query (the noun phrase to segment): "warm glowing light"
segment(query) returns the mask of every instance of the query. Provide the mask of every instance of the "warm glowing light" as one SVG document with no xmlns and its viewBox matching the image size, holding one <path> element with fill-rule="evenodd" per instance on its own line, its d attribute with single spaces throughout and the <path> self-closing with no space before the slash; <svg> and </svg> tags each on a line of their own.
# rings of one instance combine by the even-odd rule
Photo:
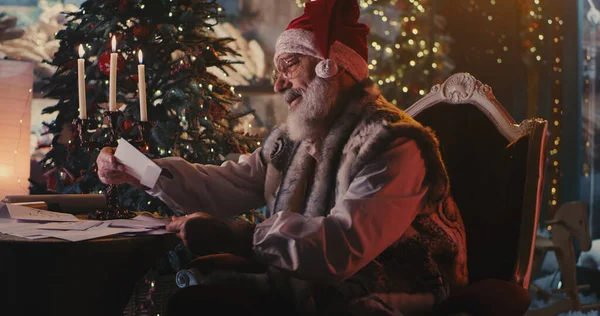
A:
<svg viewBox="0 0 600 316">
<path fill-rule="evenodd" d="M 116 45 L 117 47 L 116 41 L 116 37 L 113 35 L 111 43 L 112 51 L 115 52 L 116 50 Z"/>
<path fill-rule="evenodd" d="M 143 54 L 141 48 L 138 52 L 138 60 L 141 65 L 143 62 Z"/>
<path fill-rule="evenodd" d="M 4 165 L 0 165 L 0 177 L 7 177 L 11 176 L 13 172 L 12 171 L 10 166 Z"/>
<path fill-rule="evenodd" d="M 78 49 L 79 57 L 82 58 L 83 58 L 83 57 L 85 53 L 84 49 L 82 44 L 80 44 Z"/>
</svg>

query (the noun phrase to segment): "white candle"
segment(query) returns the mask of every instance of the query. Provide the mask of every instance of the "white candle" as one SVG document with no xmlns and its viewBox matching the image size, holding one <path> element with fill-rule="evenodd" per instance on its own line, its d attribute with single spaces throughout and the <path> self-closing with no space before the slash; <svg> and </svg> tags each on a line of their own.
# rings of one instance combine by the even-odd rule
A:
<svg viewBox="0 0 600 316">
<path fill-rule="evenodd" d="M 110 56 L 110 70 L 109 93 L 109 111 L 116 111 L 117 109 L 116 89 L 117 79 L 117 63 L 116 42 L 116 38 L 113 34 L 112 41 L 112 52 Z"/>
<path fill-rule="evenodd" d="M 138 57 L 139 62 L 138 69 L 138 85 L 139 95 L 140 117 L 140 121 L 147 121 L 147 114 L 146 93 L 145 70 L 145 66 L 143 63 L 143 54 L 141 50 L 139 50 Z"/>
<path fill-rule="evenodd" d="M 85 78 L 85 61 L 83 57 L 85 52 L 84 53 L 83 45 L 79 44 L 79 49 L 78 70 L 78 80 L 79 102 L 79 118 L 83 120 L 87 118 L 86 95 Z"/>
</svg>

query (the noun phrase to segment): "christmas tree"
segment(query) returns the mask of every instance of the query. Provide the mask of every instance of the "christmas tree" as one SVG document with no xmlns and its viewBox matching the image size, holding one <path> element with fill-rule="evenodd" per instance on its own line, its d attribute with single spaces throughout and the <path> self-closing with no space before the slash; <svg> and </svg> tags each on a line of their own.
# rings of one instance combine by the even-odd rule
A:
<svg viewBox="0 0 600 316">
<path fill-rule="evenodd" d="M 433 85 L 441 83 L 451 75 L 455 65 L 448 56 L 452 38 L 444 32 L 445 24 L 444 18 L 436 13 L 434 0 L 359 0 L 362 22 L 370 26 L 371 30 L 368 40 L 370 76 L 380 88 L 384 96 L 391 102 L 401 108 L 407 108 L 427 93 Z M 296 0 L 300 7 L 308 1 Z"/>
<path fill-rule="evenodd" d="M 118 58 L 117 67 L 117 102 L 122 113 L 118 120 L 118 136 L 134 143 L 151 158 L 179 156 L 193 163 L 218 164 L 224 161 L 229 153 L 248 153 L 260 144 L 256 138 L 236 132 L 238 120 L 244 113 L 233 114 L 227 106 L 239 99 L 234 89 L 216 78 L 207 68 L 216 67 L 225 73 L 230 73 L 235 62 L 222 56 L 237 54 L 227 45 L 232 39 L 215 37 L 212 29 L 223 10 L 212 0 L 90 0 L 83 3 L 78 11 L 67 14 L 66 28 L 56 34 L 60 47 L 51 64 L 58 68 L 44 89 L 44 96 L 58 100 L 57 104 L 44 109 L 44 113 L 58 112 L 56 119 L 46 125 L 54 136 L 50 150 L 41 163 L 47 171 L 47 190 L 59 193 L 103 193 L 106 189 L 95 173 L 95 161 L 101 146 L 89 148 L 82 146 L 72 122 L 79 114 L 77 78 L 78 45 L 83 45 L 84 51 L 87 99 L 87 116 L 91 122 L 89 142 L 106 145 L 110 136 L 106 115 L 109 89 L 109 73 L 112 36 L 116 37 Z M 162 202 L 131 186 L 121 185 L 119 189 L 119 205 L 129 210 L 169 213 Z M 146 71 L 147 115 L 152 125 L 144 143 L 138 144 L 142 136 L 137 124 L 140 120 L 140 107 L 138 97 L 138 57 L 141 50 Z M 32 193 L 42 191 L 33 184 Z"/>
</svg>

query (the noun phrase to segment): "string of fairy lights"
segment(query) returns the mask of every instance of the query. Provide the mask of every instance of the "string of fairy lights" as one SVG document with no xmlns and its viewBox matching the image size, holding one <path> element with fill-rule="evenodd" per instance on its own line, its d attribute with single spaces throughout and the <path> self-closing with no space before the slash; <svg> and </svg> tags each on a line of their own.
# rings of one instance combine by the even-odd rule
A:
<svg viewBox="0 0 600 316">
<path fill-rule="evenodd" d="M 426 94 L 432 86 L 442 82 L 451 75 L 454 65 L 447 53 L 451 39 L 444 31 L 435 25 L 434 19 L 441 19 L 426 1 L 412 0 L 360 0 L 359 5 L 361 9 L 361 21 L 368 24 L 371 30 L 368 42 L 370 59 L 368 63 L 371 78 L 380 88 L 385 97 L 396 106 L 409 106 Z M 302 7 L 309 1 L 303 0 L 296 0 L 297 7 Z"/>
<path fill-rule="evenodd" d="M 589 181 L 588 204 L 590 210 L 594 210 L 594 204 L 595 177 L 591 174 L 595 169 L 594 157 L 595 149 L 595 106 L 595 84 L 592 84 L 593 77 L 592 71 L 595 71 L 595 67 L 596 59 L 595 52 L 588 52 L 584 61 L 584 78 L 582 90 L 583 94 L 583 100 L 582 111 L 587 111 L 587 121 L 582 121 L 582 126 L 587 132 L 583 134 L 583 137 L 585 144 L 582 167 L 583 176 Z M 592 39 L 595 40 L 595 31 L 592 32 Z M 591 211 L 590 221 L 593 214 Z"/>
<path fill-rule="evenodd" d="M 553 214 L 560 203 L 560 190 L 561 168 L 559 160 L 563 109 L 562 100 L 563 42 L 564 38 L 562 26 L 564 22 L 560 16 L 552 14 L 549 6 L 554 4 L 540 0 L 526 0 L 521 2 L 522 29 L 521 34 L 522 47 L 510 47 L 511 40 L 502 29 L 503 20 L 493 13 L 502 11 L 501 3 L 497 0 L 486 0 L 482 1 L 468 0 L 462 8 L 465 14 L 470 14 L 474 18 L 483 19 L 487 24 L 486 31 L 489 35 L 488 39 L 483 39 L 487 47 L 472 53 L 485 56 L 497 64 L 506 63 L 516 51 L 522 51 L 523 62 L 533 71 L 540 74 L 549 73 L 551 80 L 551 112 L 549 117 L 548 168 L 546 175 L 548 192 L 548 202 L 549 214 Z M 446 71 L 451 75 L 452 67 L 442 60 L 447 54 L 443 48 L 444 43 L 437 40 L 430 43 L 427 38 L 418 38 L 423 33 L 432 30 L 421 30 L 417 22 L 422 23 L 423 15 L 418 15 L 432 9 L 432 3 L 418 0 L 360 0 L 359 4 L 363 13 L 367 12 L 374 17 L 368 22 L 386 25 L 387 29 L 379 33 L 386 36 L 378 40 L 371 40 L 369 44 L 372 58 L 369 64 L 372 79 L 384 90 L 389 85 L 406 94 L 413 93 L 418 97 L 425 95 L 431 85 L 422 85 L 417 88 L 411 87 L 411 81 L 432 76 L 431 71 L 440 71 L 446 66 Z M 378 72 L 388 60 L 396 58 L 396 71 Z M 423 67 L 421 73 L 414 76 L 406 76 L 407 72 L 420 66 L 426 62 L 430 65 Z M 303 7 L 308 0 L 295 0 L 298 7 Z M 401 15 L 392 17 L 389 13 L 398 11 Z M 530 94 L 538 94 L 537 88 L 531 88 Z M 399 36 L 394 36 L 394 31 L 399 29 Z M 392 103 L 397 104 L 397 99 L 391 98 Z M 389 10 L 381 9 L 387 6 Z"/>
<path fill-rule="evenodd" d="M 551 86 L 553 104 L 550 119 L 551 124 L 549 129 L 550 133 L 550 160 L 551 165 L 548 175 L 552 182 L 550 189 L 549 214 L 554 214 L 559 204 L 560 195 L 558 190 L 561 173 L 558 154 L 560 149 L 561 133 L 561 126 L 563 110 L 562 102 L 563 96 L 562 71 L 563 63 L 563 52 L 562 41 L 564 40 L 562 28 L 563 21 L 557 16 L 552 28 L 552 57 L 553 55 L 552 76 L 553 81 Z"/>
<path fill-rule="evenodd" d="M 25 119 L 25 115 L 31 113 L 27 109 L 29 108 L 31 103 L 33 94 L 33 90 L 29 89 L 27 93 L 27 98 L 25 101 L 25 106 L 23 107 L 23 111 L 19 120 L 19 126 L 18 128 L 19 132 L 17 137 L 15 150 L 13 152 L 13 156 L 12 171 L 5 170 L 10 174 L 14 174 L 17 182 L 18 186 L 26 192 L 30 189 L 24 186 L 25 181 L 21 179 L 20 175 L 17 171 L 17 157 L 19 153 L 19 148 L 23 146 L 21 144 L 23 133 L 23 120 Z"/>
<path fill-rule="evenodd" d="M 524 38 L 524 45 L 531 65 L 535 62 L 544 67 L 539 70 L 546 69 L 550 70 L 551 111 L 548 119 L 549 123 L 548 156 L 546 176 L 548 183 L 548 215 L 552 217 L 560 204 L 560 191 L 561 169 L 559 153 L 562 133 L 563 99 L 563 43 L 564 39 L 563 26 L 564 22 L 560 16 L 552 14 L 546 9 L 540 0 L 533 0 L 524 3 L 524 11 L 528 23 Z M 547 50 L 549 55 L 544 55 Z M 549 50 L 545 48 L 549 46 Z"/>
</svg>

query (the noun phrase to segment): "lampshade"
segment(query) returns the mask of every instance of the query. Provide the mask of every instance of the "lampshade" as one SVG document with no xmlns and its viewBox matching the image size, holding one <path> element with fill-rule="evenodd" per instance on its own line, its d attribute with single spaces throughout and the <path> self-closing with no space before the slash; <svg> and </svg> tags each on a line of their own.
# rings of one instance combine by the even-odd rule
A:
<svg viewBox="0 0 600 316">
<path fill-rule="evenodd" d="M 33 64 L 28 62 L 0 60 L 0 199 L 6 195 L 29 194 L 28 181 L 30 170 L 30 149 L 29 145 L 30 133 L 30 124 L 33 78 Z"/>
</svg>

